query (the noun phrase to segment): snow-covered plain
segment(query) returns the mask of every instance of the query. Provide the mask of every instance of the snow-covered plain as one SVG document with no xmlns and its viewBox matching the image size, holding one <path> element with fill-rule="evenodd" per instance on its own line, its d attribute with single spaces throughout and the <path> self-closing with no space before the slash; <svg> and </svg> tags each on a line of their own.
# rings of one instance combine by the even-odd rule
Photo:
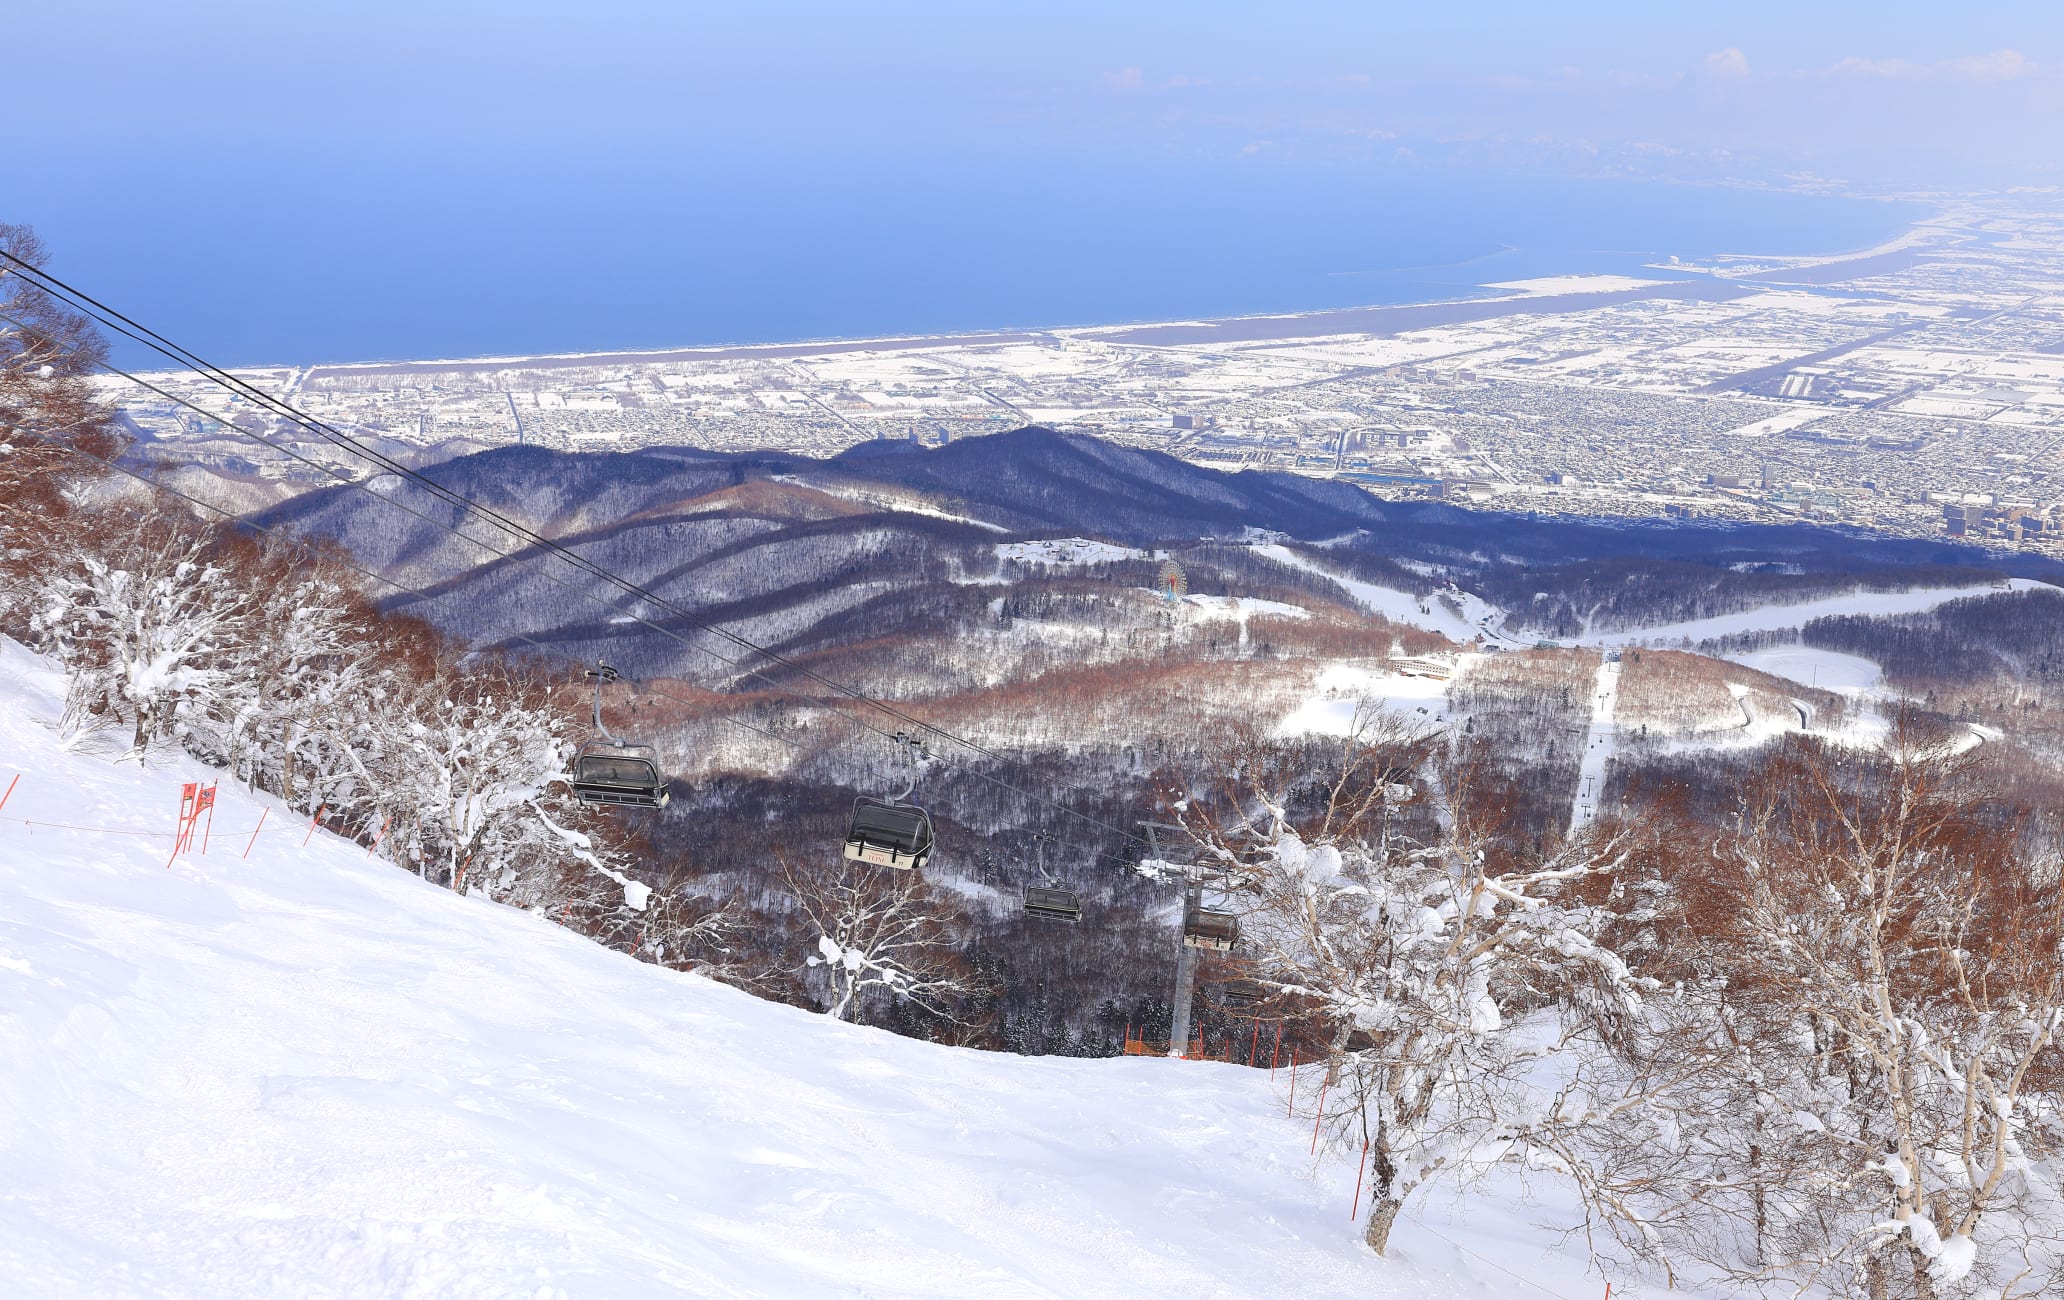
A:
<svg viewBox="0 0 2064 1300">
<path fill-rule="evenodd" d="M 1569 1212 L 1522 1207 L 1510 1195 L 1420 1208 L 1398 1227 L 1390 1261 L 1366 1253 L 1349 1218 L 1356 1169 L 1308 1157 L 1310 1088 L 1286 1119 L 1287 1073 L 1149 1059 L 1029 1059 L 949 1049 L 842 1024 L 621 956 L 529 914 L 439 890 L 227 783 L 208 844 L 166 864 L 180 783 L 213 775 L 182 758 L 118 765 L 59 744 L 57 675 L 0 641 L 0 789 L 19 774 L 0 823 L 0 1293 L 29 1297 L 1047 1297 L 1598 1297 L 1605 1281 L 1546 1226 Z"/>
</svg>

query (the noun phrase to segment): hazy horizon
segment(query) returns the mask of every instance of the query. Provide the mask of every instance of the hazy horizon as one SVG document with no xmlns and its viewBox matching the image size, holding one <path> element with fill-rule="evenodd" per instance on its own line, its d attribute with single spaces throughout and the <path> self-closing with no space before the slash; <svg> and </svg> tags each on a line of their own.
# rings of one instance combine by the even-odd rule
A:
<svg viewBox="0 0 2064 1300">
<path fill-rule="evenodd" d="M 1437 15 L 1343 5 L 1032 7 L 766 5 L 744 12 L 659 5 L 312 5 L 288 11 L 216 0 L 171 11 L 130 3 L 81 4 L 19 17 L 18 95 L 48 108 L 0 170 L 0 219 L 34 224 L 52 244 L 56 270 L 205 354 L 236 364 L 592 350 L 1044 326 L 1313 309 L 1444 296 L 1478 283 L 1455 266 L 1500 256 L 1482 279 L 1634 268 L 1645 256 L 1833 252 L 1884 239 L 1919 209 L 1844 199 L 2055 184 L 2064 111 L 2064 19 L 2030 5 L 1967 8 L 1947 16 L 1926 5 L 1731 6 L 1725 14 L 1659 14 L 1627 4 L 1584 4 L 1551 14 L 1508 3 Z"/>
</svg>

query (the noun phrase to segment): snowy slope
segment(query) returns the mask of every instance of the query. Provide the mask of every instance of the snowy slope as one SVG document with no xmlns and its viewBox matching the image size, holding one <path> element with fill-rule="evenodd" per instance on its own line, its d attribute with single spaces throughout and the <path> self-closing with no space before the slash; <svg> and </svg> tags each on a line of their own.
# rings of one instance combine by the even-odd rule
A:
<svg viewBox="0 0 2064 1300">
<path fill-rule="evenodd" d="M 1395 623 L 1435 632 L 1464 644 L 1480 634 L 1506 639 L 1502 631 L 1503 611 L 1472 593 L 1455 591 L 1446 597 L 1422 597 L 1336 572 L 1281 544 L 1255 546 L 1255 552 L 1292 567 L 1322 576 L 1337 584 L 1371 613 Z"/>
<path fill-rule="evenodd" d="M 143 770 L 59 747 L 57 678 L 10 643 L 0 642 L 0 789 L 20 774 L 0 821 L 0 1289 L 29 1297 L 1295 1296 L 1596 1298 L 1605 1282 L 1528 1220 L 1564 1214 L 1503 1204 L 1452 1214 L 1440 1202 L 1399 1226 L 1391 1261 L 1367 1255 L 1348 1216 L 1355 1166 L 1308 1157 L 1310 1086 L 1285 1118 L 1287 1074 L 1148 1059 L 1040 1060 L 959 1051 L 838 1024 L 602 949 L 535 916 L 447 893 L 387 865 L 272 808 L 245 859 L 264 801 L 225 783 L 209 846 L 166 864 L 179 783 L 208 773 L 168 759 Z"/>
<path fill-rule="evenodd" d="M 1767 605 L 1731 614 L 1602 634 L 1588 634 L 1578 640 L 1583 644 L 1611 647 L 1673 644 L 1753 632 L 1794 630 L 1817 618 L 1841 615 L 1884 616 L 1928 611 L 1956 599 L 1995 594 L 2002 591 L 2026 591 L 2048 585 L 2034 580 L 2015 578 L 2002 585 L 1980 584 L 1950 588 L 1926 588 L 1898 591 L 1876 592 L 1860 590 L 1799 603 Z"/>
<path fill-rule="evenodd" d="M 1336 663 L 1324 667 L 1315 678 L 1311 694 L 1278 724 L 1276 734 L 1283 736 L 1316 735 L 1349 736 L 1367 721 L 1370 710 L 1380 709 L 1399 714 L 1416 714 L 1422 724 L 1444 722 L 1450 681 L 1424 676 L 1385 672 L 1356 665 Z"/>
<path fill-rule="evenodd" d="M 1618 660 L 1608 658 L 1602 661 L 1598 669 L 1593 691 L 1592 715 L 1584 742 L 1569 828 L 1573 834 L 1594 817 L 1605 793 L 1607 766 L 1617 751 L 1618 729 L 1615 722 L 1622 665 Z"/>
<path fill-rule="evenodd" d="M 1733 662 L 1808 686 L 1840 692 L 1854 699 L 1883 695 L 1883 670 L 1876 662 L 1865 657 L 1809 646 L 1791 644 L 1720 656 Z"/>
</svg>

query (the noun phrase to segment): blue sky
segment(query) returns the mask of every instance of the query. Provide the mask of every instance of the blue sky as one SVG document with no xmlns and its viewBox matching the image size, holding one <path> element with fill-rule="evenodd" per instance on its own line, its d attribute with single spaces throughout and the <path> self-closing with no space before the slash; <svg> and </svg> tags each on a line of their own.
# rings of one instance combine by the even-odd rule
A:
<svg viewBox="0 0 2064 1300">
<path fill-rule="evenodd" d="M 1414 282 L 1408 268 L 1516 250 L 1500 268 L 1551 271 L 1604 251 L 1815 251 L 1883 237 L 1887 215 L 1749 202 L 1747 186 L 1868 195 L 2064 184 L 2064 5 L 1437 3 L 753 3 L 157 0 L 21 5 L 5 19 L 13 121 L 0 162 L 0 219 L 37 225 L 66 273 L 227 362 L 609 347 L 1289 310 L 1451 291 Z"/>
<path fill-rule="evenodd" d="M 605 164 L 647 151 L 769 150 L 801 158 L 899 161 L 975 153 L 1008 160 L 1076 150 L 1140 160 L 1281 153 L 1314 160 L 1398 155 L 1484 166 L 1766 181 L 1805 171 L 1872 189 L 2002 185 L 2056 180 L 2064 115 L 2064 7 L 2053 4 L 1263 4 L 668 3 L 610 2 L 115 3 L 74 0 L 9 17 L 17 101 L 49 106 L 55 131 L 27 146 L 33 155 L 66 150 L 88 167 L 156 151 L 320 150 L 407 157 L 578 158 Z"/>
</svg>

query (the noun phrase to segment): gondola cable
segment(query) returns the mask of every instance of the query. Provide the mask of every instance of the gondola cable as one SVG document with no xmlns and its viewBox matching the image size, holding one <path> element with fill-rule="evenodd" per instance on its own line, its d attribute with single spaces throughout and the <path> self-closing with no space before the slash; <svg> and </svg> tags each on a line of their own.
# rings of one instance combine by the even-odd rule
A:
<svg viewBox="0 0 2064 1300">
<path fill-rule="evenodd" d="M 345 471 L 278 444 L 218 414 L 201 407 L 103 359 L 87 356 L 78 348 L 53 339 L 55 345 L 133 383 L 232 432 L 326 474 L 345 485 L 358 488 L 386 504 L 501 558 L 521 564 L 531 573 L 674 640 L 686 648 L 703 653 L 743 673 L 760 678 L 776 690 L 807 700 L 882 738 L 896 741 L 897 735 L 852 714 L 831 702 L 800 695 L 794 687 L 772 678 L 765 671 L 730 658 L 708 646 L 696 644 L 672 628 L 651 620 L 635 610 L 611 603 L 595 593 L 525 563 L 520 553 L 502 552 L 483 539 L 469 535 L 406 504 L 373 490 L 368 481 L 355 478 Z M 712 632 L 749 649 L 776 664 L 793 667 L 802 676 L 825 684 L 847 697 L 870 704 L 918 727 L 965 747 L 1007 768 L 1022 768 L 1022 764 L 938 726 L 915 719 L 889 705 L 821 675 L 729 631 L 704 624 L 680 612 L 673 603 L 612 574 L 555 543 L 538 537 L 534 544 L 548 556 L 555 556 L 648 602 L 674 609 L 684 623 Z M 87 313 L 105 312 L 135 329 L 103 320 L 111 329 L 177 360 L 183 350 L 167 341 L 153 342 L 152 332 L 12 256 L 0 250 L 0 257 L 6 257 L 97 310 Z M 1131 841 L 1144 844 L 1141 836 L 994 776 L 973 766 L 962 769 L 980 780 Z M 536 535 L 501 519 L 495 512 L 475 505 L 462 495 L 439 485 L 398 464 L 393 472 L 424 483 L 439 497 L 504 529 L 519 539 Z M 400 591 L 426 601 L 439 598 L 408 587 L 382 575 L 348 566 Z M 286 406 L 290 418 L 313 430 L 326 430 L 347 445 L 355 441 Z M 231 513 L 168 488 L 172 493 L 248 527 L 264 529 Z M 355 451 L 378 464 L 389 463 L 385 457 L 353 446 Z M 112 461 L 74 448 L 66 448 L 120 470 Z M 518 633 L 517 638 L 544 650 L 542 643 Z M 764 735 L 773 735 L 727 717 L 728 721 Z M 25 328 L 24 323 L 0 312 L 0 319 Z M 158 488 L 164 486 L 131 472 L 130 476 Z M 693 707 L 693 703 L 662 692 L 653 692 Z M 212 375 L 203 375 L 219 387 L 228 387 Z M 246 390 L 263 398 L 262 392 L 245 386 Z M 195 357 L 192 364 L 205 365 Z"/>
<path fill-rule="evenodd" d="M 38 284 L 120 334 L 193 368 L 215 385 L 249 397 L 274 414 L 422 487 L 466 514 L 487 520 L 514 538 L 647 602 L 668 608 L 681 621 L 729 641 L 858 702 L 871 705 L 912 726 L 963 746 L 1004 767 L 1023 767 L 1006 756 L 806 668 L 731 631 L 697 620 L 672 602 L 585 559 L 563 545 L 540 536 L 381 453 L 217 367 L 33 265 L 0 250 L 0 255 L 22 267 Z M 95 363 L 219 424 L 233 432 L 308 465 L 503 559 L 523 560 L 373 490 L 368 482 L 280 445 L 96 358 Z M 740 664 L 640 615 L 526 565 L 526 569 L 626 616 L 790 694 L 796 692 L 758 669 Z M 1136 839 L 1128 831 L 970 768 L 976 776 L 1127 839 Z M 811 701 L 888 740 L 892 734 L 819 699 Z"/>
<path fill-rule="evenodd" d="M 1022 766 L 985 746 L 914 717 L 895 706 L 821 674 L 723 627 L 700 621 L 673 602 L 578 555 L 569 548 L 533 532 L 497 512 L 474 501 L 213 364 L 56 277 L 2 249 L 0 255 L 18 266 L 38 285 L 117 332 L 189 368 L 218 387 L 246 397 L 273 414 L 382 469 L 406 479 L 463 512 L 486 521 L 515 538 L 629 594 L 670 611 L 679 621 L 718 637 L 850 699 L 885 712 L 903 724 L 937 735 L 1003 766 Z M 385 501 L 361 479 L 294 453 L 222 417 L 204 413 L 241 436 L 293 456 Z M 466 540 L 494 549 L 420 513 L 416 515 Z M 771 682 L 764 671 L 742 669 Z M 631 614 L 658 631 L 657 624 Z M 738 663 L 714 656 L 736 668 Z"/>
<path fill-rule="evenodd" d="M 158 481 L 113 460 L 43 436 L 29 429 L 16 430 L 52 448 L 91 460 L 142 485 L 217 515 L 238 529 L 248 529 L 306 551 L 311 551 L 304 539 L 249 520 L 225 508 Z M 361 576 L 427 603 L 445 598 L 450 593 L 426 593 L 355 562 L 332 555 L 325 559 Z M 702 715 L 804 752 L 801 742 L 727 714 Z M 559 657 L 552 648 L 518 631 L 509 635 L 536 648 L 546 657 Z M 651 694 L 695 708 L 694 702 L 661 690 L 647 688 Z"/>
</svg>

